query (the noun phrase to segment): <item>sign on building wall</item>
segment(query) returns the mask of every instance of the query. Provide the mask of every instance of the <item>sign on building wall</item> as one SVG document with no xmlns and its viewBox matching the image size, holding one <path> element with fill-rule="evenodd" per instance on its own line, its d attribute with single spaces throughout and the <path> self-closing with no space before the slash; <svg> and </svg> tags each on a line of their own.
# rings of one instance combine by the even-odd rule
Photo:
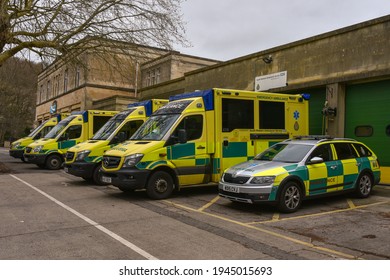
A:
<svg viewBox="0 0 390 280">
<path fill-rule="evenodd" d="M 270 89 L 275 88 L 285 87 L 287 84 L 287 71 L 284 71 L 280 72 L 267 75 L 255 77 L 255 91 L 265 91 Z"/>
</svg>

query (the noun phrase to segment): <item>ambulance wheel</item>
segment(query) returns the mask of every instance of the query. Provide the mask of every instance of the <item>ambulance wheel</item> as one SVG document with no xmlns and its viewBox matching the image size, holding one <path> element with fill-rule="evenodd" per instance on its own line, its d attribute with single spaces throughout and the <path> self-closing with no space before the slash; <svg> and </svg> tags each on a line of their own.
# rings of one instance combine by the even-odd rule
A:
<svg viewBox="0 0 390 280">
<path fill-rule="evenodd" d="M 369 173 L 362 173 L 359 177 L 357 181 L 356 192 L 357 196 L 361 198 L 366 198 L 370 195 L 373 185 L 373 180 Z"/>
<path fill-rule="evenodd" d="M 300 187 L 297 182 L 291 181 L 290 182 L 286 182 L 282 187 L 282 189 L 280 194 L 279 203 L 278 207 L 280 211 L 286 213 L 290 213 L 294 212 L 299 209 L 301 205 L 303 197 L 302 192 Z"/>
<path fill-rule="evenodd" d="M 101 172 L 102 168 L 100 164 L 94 168 L 92 178 L 93 182 L 97 185 L 103 186 L 104 185 L 108 185 L 108 183 L 103 182 L 101 179 Z"/>
<path fill-rule="evenodd" d="M 147 184 L 146 191 L 148 196 L 153 199 L 164 199 L 169 197 L 172 193 L 174 188 L 173 181 L 171 175 L 163 171 L 158 171 L 154 173 L 153 173 L 150 178 Z"/>
<path fill-rule="evenodd" d="M 57 170 L 61 168 L 63 162 L 61 156 L 60 156 L 56 154 L 52 154 L 54 155 L 49 155 L 47 159 L 46 160 L 46 168 L 52 170 Z"/>
</svg>

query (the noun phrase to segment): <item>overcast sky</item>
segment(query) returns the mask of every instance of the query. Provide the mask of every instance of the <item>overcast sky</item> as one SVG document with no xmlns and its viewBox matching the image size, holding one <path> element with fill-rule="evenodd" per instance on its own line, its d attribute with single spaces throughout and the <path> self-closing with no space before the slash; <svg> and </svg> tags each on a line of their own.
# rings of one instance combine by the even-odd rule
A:
<svg viewBox="0 0 390 280">
<path fill-rule="evenodd" d="M 219 60 L 228 60 L 257 52 L 344 27 L 390 14 L 390 0 L 263 0 L 186 0 L 182 5 L 183 18 L 186 23 L 186 38 L 193 44 L 190 48 L 175 47 L 180 53 Z"/>
</svg>

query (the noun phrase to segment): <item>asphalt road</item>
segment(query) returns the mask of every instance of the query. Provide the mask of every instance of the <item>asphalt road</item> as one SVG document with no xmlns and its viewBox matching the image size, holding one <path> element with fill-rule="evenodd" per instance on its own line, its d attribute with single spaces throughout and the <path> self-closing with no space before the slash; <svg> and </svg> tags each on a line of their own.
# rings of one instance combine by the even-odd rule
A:
<svg viewBox="0 0 390 280">
<path fill-rule="evenodd" d="M 34 165 L 24 163 L 8 156 L 8 150 L 0 147 L 0 162 L 3 166 L 0 171 L 0 260 L 143 260 L 147 259 L 174 260 L 319 260 L 345 259 L 390 260 L 390 186 L 375 186 L 372 196 L 367 199 L 358 199 L 352 196 L 342 196 L 306 201 L 298 212 L 291 214 L 280 214 L 271 206 L 237 204 L 218 197 L 216 187 L 183 189 L 167 200 L 154 201 L 149 199 L 143 191 L 126 194 L 111 186 L 96 186 L 66 173 L 62 170 L 56 171 L 43 170 Z"/>
</svg>

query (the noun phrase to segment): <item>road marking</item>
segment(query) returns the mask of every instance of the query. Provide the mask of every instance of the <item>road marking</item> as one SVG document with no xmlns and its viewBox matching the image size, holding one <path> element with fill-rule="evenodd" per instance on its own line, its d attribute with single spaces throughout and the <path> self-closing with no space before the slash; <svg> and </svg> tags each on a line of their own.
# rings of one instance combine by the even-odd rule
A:
<svg viewBox="0 0 390 280">
<path fill-rule="evenodd" d="M 219 195 L 217 196 L 208 203 L 203 206 L 202 207 L 197 210 L 199 211 L 203 211 L 208 208 L 212 205 L 219 200 L 220 196 Z"/>
<path fill-rule="evenodd" d="M 357 208 L 356 207 L 354 203 L 353 203 L 351 199 L 347 199 L 347 202 L 350 208 L 351 209 Z"/>
<path fill-rule="evenodd" d="M 163 202 L 168 204 L 172 206 L 195 212 L 215 218 L 235 224 L 248 228 L 268 234 L 286 240 L 299 244 L 303 246 L 336 255 L 343 258 L 350 259 L 361 259 L 361 258 L 345 253 L 319 246 L 314 245 L 314 244 L 280 234 L 276 232 L 269 230 L 261 228 L 245 223 L 210 213 L 200 211 L 196 209 L 167 200 L 163 200 Z"/>
<path fill-rule="evenodd" d="M 284 218 L 277 220 L 271 219 L 273 220 L 269 220 L 258 222 L 253 222 L 247 223 L 248 225 L 261 224 L 277 222 L 289 220 L 301 219 L 303 218 L 320 216 L 324 215 L 328 215 L 330 214 L 343 212 L 350 211 L 362 208 L 366 208 L 372 206 L 389 203 L 389 201 L 384 201 L 382 202 L 378 202 L 364 205 L 356 206 L 353 208 L 349 208 L 341 209 L 330 211 L 312 214 L 303 215 L 292 217 Z"/>
<path fill-rule="evenodd" d="M 274 213 L 273 218 L 272 216 L 272 221 L 278 221 L 280 218 L 280 214 L 278 213 Z"/>
<path fill-rule="evenodd" d="M 152 260 L 158 260 L 157 258 L 125 239 L 111 231 L 103 226 L 92 220 L 63 203 L 41 190 L 25 181 L 14 175 L 10 174 L 10 176 L 26 185 L 55 203 L 83 220 L 121 243 L 132 250 L 136 252 L 147 259 Z"/>
</svg>

